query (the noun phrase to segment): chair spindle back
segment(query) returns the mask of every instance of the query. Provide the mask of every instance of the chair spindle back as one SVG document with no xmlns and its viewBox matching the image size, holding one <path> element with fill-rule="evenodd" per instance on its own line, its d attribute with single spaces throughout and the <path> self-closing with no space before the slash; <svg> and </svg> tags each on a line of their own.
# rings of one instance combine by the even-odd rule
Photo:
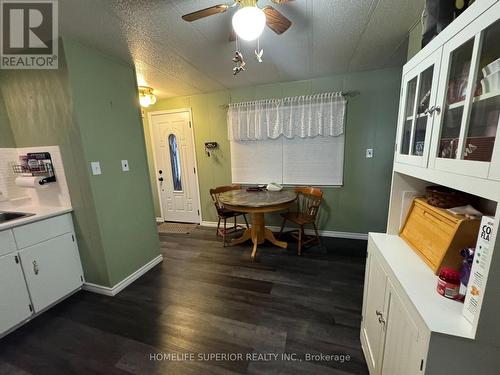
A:
<svg viewBox="0 0 500 375">
<path fill-rule="evenodd" d="M 309 187 L 297 187 L 293 190 L 297 193 L 297 198 L 298 212 L 302 215 L 310 218 L 315 221 L 320 206 L 322 202 L 322 198 L 323 194 L 321 190 L 317 188 Z"/>
<path fill-rule="evenodd" d="M 219 201 L 219 195 L 223 193 L 228 191 L 237 190 L 241 189 L 241 185 L 237 184 L 233 184 L 235 185 L 221 186 L 211 189 L 210 190 L 210 194 L 215 206 L 218 213 L 220 214 L 224 208 L 223 204 Z"/>
</svg>

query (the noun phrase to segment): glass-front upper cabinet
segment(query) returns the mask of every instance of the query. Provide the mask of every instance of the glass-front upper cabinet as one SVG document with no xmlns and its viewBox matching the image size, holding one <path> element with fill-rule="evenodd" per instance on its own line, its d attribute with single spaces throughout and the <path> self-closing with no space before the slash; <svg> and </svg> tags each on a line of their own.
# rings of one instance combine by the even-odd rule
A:
<svg viewBox="0 0 500 375">
<path fill-rule="evenodd" d="M 493 11 L 485 14 L 477 19 L 455 37 L 444 45 L 436 112 L 439 119 L 434 130 L 431 153 L 431 165 L 438 169 L 471 176 L 485 178 L 500 179 L 500 144 L 495 148 L 495 141 L 499 131 L 500 97 L 500 23 L 497 13 Z"/>
<path fill-rule="evenodd" d="M 439 49 L 414 68 L 404 75 L 402 84 L 403 90 L 400 105 L 398 128 L 398 140 L 396 146 L 396 161 L 419 166 L 427 166 L 434 116 L 436 108 L 435 104 L 438 85 L 438 78 L 441 55 L 441 49 Z"/>
</svg>

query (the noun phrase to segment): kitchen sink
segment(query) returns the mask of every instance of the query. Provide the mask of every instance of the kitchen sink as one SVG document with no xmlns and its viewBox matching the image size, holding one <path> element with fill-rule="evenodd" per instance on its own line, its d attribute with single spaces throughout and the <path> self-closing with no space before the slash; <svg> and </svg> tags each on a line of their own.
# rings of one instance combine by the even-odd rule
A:
<svg viewBox="0 0 500 375">
<path fill-rule="evenodd" d="M 31 213 L 13 212 L 4 212 L 0 211 L 0 224 L 13 220 L 14 220 L 26 217 L 32 216 L 35 215 Z"/>
</svg>

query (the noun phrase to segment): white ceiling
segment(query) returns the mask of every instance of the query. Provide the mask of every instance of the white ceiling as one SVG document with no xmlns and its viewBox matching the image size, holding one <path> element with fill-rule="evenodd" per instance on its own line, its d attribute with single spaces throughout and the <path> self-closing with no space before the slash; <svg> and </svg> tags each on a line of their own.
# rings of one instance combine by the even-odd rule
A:
<svg viewBox="0 0 500 375">
<path fill-rule="evenodd" d="M 402 65 L 406 56 L 406 43 L 408 31 L 418 20 L 425 0 L 296 0 L 286 4 L 272 5 L 294 22 L 292 27 L 280 37 L 266 28 L 261 39 L 261 46 L 264 50 L 264 63 L 258 64 L 253 56 L 256 43 L 245 43 L 241 49 L 247 62 L 247 70 L 236 76 L 232 75 L 235 44 L 228 41 L 233 10 L 190 23 L 183 21 L 180 15 L 225 2 L 224 0 L 60 0 L 59 16 L 61 32 L 118 59 L 134 63 L 138 74 L 139 84 L 151 85 L 160 97 L 187 95 L 253 85 L 306 79 L 341 73 L 369 70 Z M 269 0 L 259 0 L 259 6 L 273 3 Z"/>
</svg>

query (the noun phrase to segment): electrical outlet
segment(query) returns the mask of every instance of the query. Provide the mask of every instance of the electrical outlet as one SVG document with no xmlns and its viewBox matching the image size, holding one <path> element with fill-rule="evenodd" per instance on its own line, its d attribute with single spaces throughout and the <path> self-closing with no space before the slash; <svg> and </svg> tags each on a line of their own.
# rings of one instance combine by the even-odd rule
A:
<svg viewBox="0 0 500 375">
<path fill-rule="evenodd" d="M 128 160 L 121 160 L 122 171 L 127 172 L 130 170 L 129 167 L 129 165 Z"/>
<path fill-rule="evenodd" d="M 366 150 L 366 158 L 373 158 L 373 149 L 369 148 L 367 149 Z"/>
<path fill-rule="evenodd" d="M 96 162 L 91 162 L 91 167 L 93 176 L 94 175 L 101 175 L 102 173 L 100 163 L 99 161 L 94 161 Z"/>
</svg>

